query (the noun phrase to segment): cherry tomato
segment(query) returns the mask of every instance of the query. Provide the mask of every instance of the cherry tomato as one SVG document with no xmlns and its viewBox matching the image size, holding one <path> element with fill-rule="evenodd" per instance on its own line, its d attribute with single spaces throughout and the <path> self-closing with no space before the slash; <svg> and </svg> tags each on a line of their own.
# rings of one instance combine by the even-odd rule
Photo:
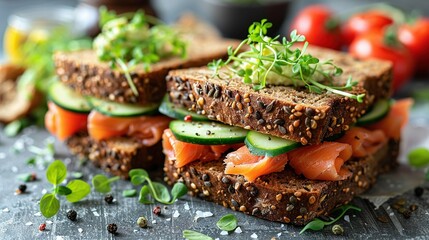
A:
<svg viewBox="0 0 429 240">
<path fill-rule="evenodd" d="M 349 50 L 350 54 L 360 59 L 377 58 L 391 61 L 393 64 L 393 90 L 396 91 L 412 77 L 414 69 L 414 61 L 409 51 L 397 41 L 393 47 L 386 42 L 386 31 L 371 31 L 357 37 L 350 45 Z"/>
<path fill-rule="evenodd" d="M 389 25 L 393 23 L 393 20 L 383 12 L 375 10 L 371 10 L 366 12 L 362 12 L 352 15 L 344 24 L 342 28 L 342 37 L 345 44 L 348 45 L 358 36 L 364 33 L 375 30 L 380 30 Z"/>
<path fill-rule="evenodd" d="M 429 72 L 429 46 L 428 48 L 429 40 L 429 18 L 423 18 L 418 20 L 412 24 L 407 24 L 401 25 L 398 31 L 398 37 L 399 41 L 405 45 L 409 50 L 413 56 L 415 61 L 417 70 L 423 72 Z"/>
<path fill-rule="evenodd" d="M 309 43 L 317 46 L 340 50 L 342 45 L 340 26 L 339 28 L 339 21 L 333 16 L 333 12 L 328 8 L 322 5 L 311 5 L 311 6 L 304 8 L 294 19 L 291 26 L 291 30 L 296 29 L 298 33 L 304 35 Z"/>
</svg>

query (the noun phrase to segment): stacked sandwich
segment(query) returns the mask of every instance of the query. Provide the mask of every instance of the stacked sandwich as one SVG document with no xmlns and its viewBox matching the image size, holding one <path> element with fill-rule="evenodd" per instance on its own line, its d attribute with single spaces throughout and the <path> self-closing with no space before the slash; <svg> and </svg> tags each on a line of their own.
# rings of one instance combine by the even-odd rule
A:
<svg viewBox="0 0 429 240">
<path fill-rule="evenodd" d="M 206 65 L 212 59 L 226 57 L 225 49 L 236 42 L 222 39 L 212 31 L 208 30 L 211 35 L 202 34 L 200 23 L 188 17 L 174 26 L 170 26 L 159 24 L 152 27 L 153 19 L 142 12 L 138 12 L 131 18 L 129 14 L 119 15 L 104 11 L 101 15 L 102 32 L 94 41 L 94 49 L 75 52 L 59 52 L 54 56 L 57 74 L 60 80 L 52 85 L 49 92 L 49 110 L 45 117 L 46 127 L 54 135 L 65 142 L 73 153 L 89 159 L 106 171 L 124 177 L 128 177 L 128 171 L 133 168 L 149 168 L 154 165 L 162 165 L 164 158 L 160 141 L 163 130 L 167 128 L 171 119 L 158 113 L 158 106 L 166 91 L 165 78 L 169 70 L 173 69 Z"/>
<path fill-rule="evenodd" d="M 401 128 L 407 121 L 407 110 L 410 106 L 410 101 L 398 101 L 393 103 L 390 99 L 392 67 L 390 63 L 377 60 L 359 61 L 343 53 L 302 45 L 300 49 L 295 46 L 304 41 L 304 37 L 292 32 L 289 40 L 264 36 L 269 24 L 263 21 L 249 27 L 249 36 L 239 47 L 247 46 L 248 51 L 240 53 L 240 48 L 228 50 L 230 56 L 227 61 L 218 60 L 206 67 L 170 71 L 167 77 L 167 87 L 168 97 L 162 105 L 161 112 L 175 118 L 185 115 L 184 119 L 172 121 L 163 135 L 163 147 L 166 158 L 164 169 L 169 184 L 182 180 L 188 187 L 191 194 L 244 213 L 269 220 L 302 225 L 318 216 L 327 214 L 336 207 L 348 203 L 355 196 L 370 188 L 380 173 L 387 171 L 396 165 Z"/>
</svg>

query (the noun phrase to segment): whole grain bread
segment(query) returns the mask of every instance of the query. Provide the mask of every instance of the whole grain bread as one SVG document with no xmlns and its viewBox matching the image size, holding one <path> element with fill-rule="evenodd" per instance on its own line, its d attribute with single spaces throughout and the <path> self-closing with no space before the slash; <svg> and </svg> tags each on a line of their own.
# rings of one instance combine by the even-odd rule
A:
<svg viewBox="0 0 429 240">
<path fill-rule="evenodd" d="M 310 93 L 306 88 L 297 88 L 286 86 L 270 86 L 258 91 L 254 90 L 251 85 L 242 83 L 242 78 L 235 76 L 231 77 L 229 73 L 221 70 L 220 77 L 213 77 L 213 72 L 206 67 L 176 70 L 171 71 L 167 77 L 167 91 L 172 102 L 193 111 L 206 116 L 210 119 L 280 137 L 300 142 L 305 145 L 319 143 L 326 138 L 347 130 L 378 99 L 387 98 L 391 95 L 392 68 L 389 62 L 378 60 L 359 61 L 348 55 L 339 52 L 313 47 L 308 50 L 315 56 L 323 60 L 332 59 L 334 63 L 343 69 L 343 75 L 334 78 L 334 84 L 344 84 L 350 75 L 359 83 L 351 92 L 356 94 L 365 93 L 366 96 L 362 104 L 353 99 L 333 94 L 322 94 Z"/>
<path fill-rule="evenodd" d="M 79 132 L 66 140 L 66 145 L 72 153 L 82 158 L 90 160 L 95 166 L 99 167 L 105 171 L 123 178 L 128 178 L 128 171 L 135 168 L 154 169 L 162 166 L 164 160 L 164 156 L 162 153 L 162 145 L 161 141 L 151 147 L 147 147 L 141 144 L 140 140 L 133 138 L 117 137 L 97 142 L 90 138 L 86 132 Z"/>
<path fill-rule="evenodd" d="M 212 60 L 225 57 L 227 48 L 229 46 L 238 44 L 233 40 L 209 39 L 200 40 L 200 38 L 188 39 L 187 55 L 186 58 L 176 57 L 165 59 L 152 65 L 147 72 L 142 66 L 137 66 L 131 73 L 131 77 L 138 91 L 138 96 L 134 95 L 127 81 L 125 76 L 120 70 L 111 68 L 108 63 L 99 61 L 93 50 L 87 50 L 72 52 L 59 52 L 54 55 L 54 60 L 56 68 L 56 73 L 61 81 L 65 83 L 79 93 L 83 95 L 88 95 L 103 99 L 124 103 L 135 103 L 142 104 L 158 102 L 161 100 L 166 91 L 165 80 L 168 71 L 175 69 L 194 67 L 205 65 Z"/>
<path fill-rule="evenodd" d="M 207 162 L 196 161 L 181 168 L 176 168 L 173 161 L 166 159 L 164 169 L 166 176 L 166 181 L 170 184 L 180 181 L 186 184 L 190 194 L 246 214 L 269 220 L 300 225 L 304 225 L 316 217 L 329 214 L 335 208 L 351 201 L 353 197 L 362 193 L 371 187 L 375 182 L 378 175 L 391 169 L 397 165 L 396 159 L 399 148 L 399 141 L 390 141 L 372 155 L 359 159 L 352 159 L 346 162 L 344 166 L 354 174 L 345 180 L 339 181 L 321 181 L 309 180 L 297 174 L 287 165 L 283 172 L 269 174 L 258 178 L 252 183 L 247 181 L 240 175 L 232 175 L 224 174 L 224 165 L 222 160 Z"/>
</svg>

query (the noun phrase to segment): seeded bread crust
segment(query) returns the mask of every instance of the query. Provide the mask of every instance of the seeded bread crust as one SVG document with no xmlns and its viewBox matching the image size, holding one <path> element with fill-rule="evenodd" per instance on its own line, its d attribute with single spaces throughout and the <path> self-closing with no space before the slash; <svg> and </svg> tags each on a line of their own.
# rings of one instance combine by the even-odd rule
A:
<svg viewBox="0 0 429 240">
<path fill-rule="evenodd" d="M 96 166 L 111 174 L 119 176 L 124 179 L 128 178 L 128 171 L 135 168 L 154 169 L 162 166 L 165 157 L 162 153 L 162 145 L 161 141 L 150 147 L 145 147 L 136 139 L 131 138 L 117 137 L 97 142 L 91 139 L 86 132 L 79 132 L 67 140 L 66 144 L 72 153 L 82 158 L 88 159 Z"/>
<path fill-rule="evenodd" d="M 319 48 L 312 48 L 310 53 L 321 58 L 328 57 L 345 71 L 342 76 L 334 78 L 334 82 L 344 84 L 350 74 L 359 84 L 351 92 L 356 94 L 365 93 L 366 95 L 363 104 L 352 99 L 333 94 L 321 94 L 311 93 L 303 88 L 299 89 L 283 86 L 269 86 L 259 91 L 253 90 L 251 85 L 243 84 L 240 77 L 227 75 L 225 71 L 220 71 L 220 78 L 213 77 L 213 72 L 205 67 L 199 68 L 176 70 L 171 71 L 167 77 L 167 91 L 172 102 L 212 119 L 228 124 L 300 142 L 304 145 L 320 143 L 324 139 L 346 130 L 360 118 L 376 99 L 389 98 L 391 91 L 391 64 L 387 62 L 378 60 L 358 61 L 348 55 L 333 51 Z"/>
<path fill-rule="evenodd" d="M 192 42 L 189 38 L 187 58 L 175 57 L 161 61 L 152 65 L 149 71 L 145 71 L 142 66 L 137 66 L 130 75 L 138 91 L 138 96 L 134 95 L 123 73 L 117 69 L 111 69 L 108 63 L 99 61 L 94 51 L 90 50 L 86 50 L 74 52 L 59 52 L 54 55 L 54 60 L 56 68 L 56 72 L 60 80 L 82 95 L 90 95 L 99 98 L 124 103 L 134 103 L 143 104 L 159 102 L 162 98 L 166 91 L 165 80 L 168 70 L 193 67 L 205 65 L 212 60 L 222 58 L 226 56 L 226 51 L 228 46 L 234 46 L 238 43 L 233 40 L 206 39 L 200 43 L 196 38 Z"/>
<path fill-rule="evenodd" d="M 370 188 L 375 182 L 379 174 L 390 170 L 398 165 L 396 160 L 399 149 L 399 141 L 390 141 L 374 154 L 365 158 L 348 160 L 345 165 L 354 174 L 346 180 L 338 181 L 319 181 L 309 180 L 300 175 L 296 175 L 288 165 L 283 172 L 266 175 L 258 178 L 252 183 L 248 182 L 240 175 L 232 175 L 224 174 L 224 165 L 222 160 L 202 163 L 198 161 L 181 168 L 176 168 L 173 161 L 166 159 L 164 169 L 166 176 L 165 181 L 172 184 L 178 181 L 184 182 L 188 187 L 190 195 L 199 197 L 205 200 L 214 202 L 225 207 L 264 219 L 297 225 L 304 225 L 316 217 L 329 214 L 334 209 L 351 201 L 353 197 L 362 193 Z"/>
</svg>

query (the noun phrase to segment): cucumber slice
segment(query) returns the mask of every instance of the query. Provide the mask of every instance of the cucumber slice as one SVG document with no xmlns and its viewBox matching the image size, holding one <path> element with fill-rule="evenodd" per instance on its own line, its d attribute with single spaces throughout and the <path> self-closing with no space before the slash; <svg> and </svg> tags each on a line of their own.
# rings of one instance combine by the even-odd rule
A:
<svg viewBox="0 0 429 240">
<path fill-rule="evenodd" d="M 132 104 L 119 103 L 110 101 L 103 100 L 92 97 L 88 97 L 88 100 L 91 106 L 101 113 L 108 116 L 119 117 L 132 117 L 146 115 L 151 115 L 157 112 L 159 104 L 148 104 L 143 106 Z"/>
<path fill-rule="evenodd" d="M 167 116 L 181 120 L 183 120 L 187 115 L 191 116 L 192 120 L 195 121 L 209 121 L 210 119 L 202 115 L 196 114 L 198 113 L 191 112 L 187 110 L 183 107 L 180 107 L 176 106 L 170 102 L 168 97 L 169 96 L 165 95 L 161 104 L 159 107 L 159 112 Z"/>
<path fill-rule="evenodd" d="M 212 145 L 231 144 L 243 142 L 245 138 L 248 131 L 242 128 L 236 127 L 214 122 L 187 122 L 178 120 L 171 121 L 169 126 L 171 130 L 174 135 L 178 140 L 190 143 L 206 145 Z"/>
<path fill-rule="evenodd" d="M 385 117 L 388 113 L 390 109 L 390 100 L 386 99 L 381 99 L 376 102 L 370 110 L 370 111 L 365 114 L 365 115 L 358 119 L 356 124 L 359 125 L 365 125 L 377 122 L 378 121 Z"/>
<path fill-rule="evenodd" d="M 254 131 L 249 131 L 246 136 L 245 143 L 251 153 L 258 156 L 268 156 L 273 157 L 287 152 L 297 148 L 301 146 L 301 143 L 289 140 L 264 134 Z"/>
<path fill-rule="evenodd" d="M 48 90 L 48 96 L 50 100 L 60 107 L 69 111 L 80 113 L 88 113 L 91 111 L 91 107 L 88 102 L 86 98 L 81 95 L 77 93 L 60 81 L 55 81 L 57 82 L 52 83 Z"/>
</svg>

